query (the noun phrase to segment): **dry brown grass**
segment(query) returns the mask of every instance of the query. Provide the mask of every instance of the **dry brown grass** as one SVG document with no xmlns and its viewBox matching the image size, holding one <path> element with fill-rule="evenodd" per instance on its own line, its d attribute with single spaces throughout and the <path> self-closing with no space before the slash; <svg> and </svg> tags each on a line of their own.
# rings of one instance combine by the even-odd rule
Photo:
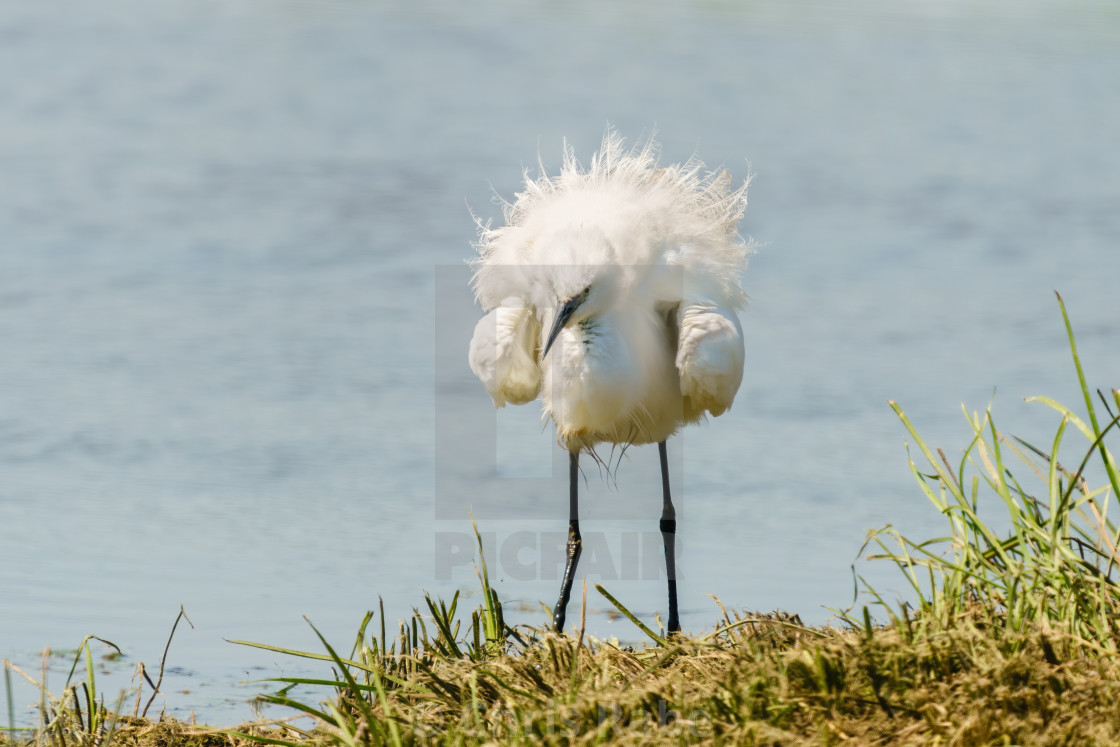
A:
<svg viewBox="0 0 1120 747">
<path fill-rule="evenodd" d="M 521 650 L 480 661 L 426 656 L 408 679 L 388 684 L 383 698 L 373 691 L 323 689 L 329 718 L 301 731 L 279 725 L 246 725 L 236 733 L 208 730 L 174 721 L 152 721 L 131 717 L 117 718 L 106 740 L 73 738 L 65 743 L 83 747 L 100 744 L 128 747 L 238 747 L 270 741 L 324 745 L 401 743 L 510 744 L 667 744 L 716 743 L 768 745 L 895 744 L 990 745 L 1098 745 L 1120 743 L 1120 661 L 1074 646 L 1059 631 L 1034 629 L 1014 637 L 972 619 L 961 619 L 955 627 L 916 640 L 898 629 L 807 630 L 785 615 L 768 615 L 709 640 L 682 639 L 636 651 L 542 632 Z M 12 740 L 0 737 L 3 745 L 63 744 L 55 732 Z M 1058 649 L 1077 652 L 1059 659 Z"/>
</svg>

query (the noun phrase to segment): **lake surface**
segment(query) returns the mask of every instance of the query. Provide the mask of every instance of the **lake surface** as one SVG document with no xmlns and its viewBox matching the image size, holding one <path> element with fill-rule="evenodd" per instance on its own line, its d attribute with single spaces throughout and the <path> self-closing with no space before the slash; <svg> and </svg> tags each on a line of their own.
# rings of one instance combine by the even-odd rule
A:
<svg viewBox="0 0 1120 747">
<path fill-rule="evenodd" d="M 679 525 L 682 625 L 709 630 L 719 614 L 711 593 L 733 609 L 788 609 L 817 624 L 852 601 L 851 565 L 869 529 L 891 524 L 917 537 L 944 531 L 908 473 L 903 429 L 886 403 L 897 399 L 932 443 L 958 455 L 970 435 L 959 406 L 983 410 L 990 400 L 1006 430 L 1048 443 L 1058 418 L 1021 398 L 1042 393 L 1075 405 L 1079 396 L 1053 291 L 1065 294 L 1090 382 L 1105 388 L 1120 385 L 1120 147 L 1120 17 L 1109 3 L 713 3 L 485 4 L 457 11 L 426 3 L 127 0 L 81 5 L 23 0 L 0 5 L 0 657 L 37 674 L 43 648 L 72 652 L 51 658 L 50 688 L 59 690 L 81 637 L 91 633 L 118 643 L 126 657 L 105 667 L 101 688 L 127 687 L 137 661 L 155 668 L 181 604 L 194 624 L 175 633 L 159 707 L 178 717 L 231 724 L 249 716 L 254 679 L 319 671 L 298 660 L 229 644 L 233 638 L 319 651 L 305 615 L 334 643 L 347 649 L 363 613 L 383 597 L 391 628 L 429 593 L 475 589 L 468 507 L 479 521 L 496 584 L 517 622 L 543 623 L 539 602 L 553 603 L 567 508 L 565 460 L 533 406 L 495 411 L 465 362 L 475 319 L 465 265 L 479 220 L 501 219 L 492 195 L 513 196 L 523 168 L 556 168 L 565 136 L 586 162 L 610 123 L 633 141 L 656 127 L 666 163 L 699 154 L 709 165 L 755 176 L 742 232 L 761 244 L 746 276 L 748 372 L 733 411 L 671 442 Z M 650 622 L 663 608 L 656 449 L 633 449 L 607 474 L 585 465 L 583 570 Z M 591 633 L 634 641 L 640 636 L 592 591 L 588 601 Z M 885 592 L 903 589 L 899 575 L 870 562 L 859 569 Z M 16 719 L 33 724 L 35 693 L 19 686 Z"/>
</svg>

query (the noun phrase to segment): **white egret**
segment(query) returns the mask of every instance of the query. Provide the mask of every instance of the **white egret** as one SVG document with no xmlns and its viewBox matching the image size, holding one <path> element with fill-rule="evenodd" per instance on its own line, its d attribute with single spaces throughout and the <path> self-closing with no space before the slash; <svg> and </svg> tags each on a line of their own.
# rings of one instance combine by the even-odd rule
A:
<svg viewBox="0 0 1120 747">
<path fill-rule="evenodd" d="M 665 550 L 669 600 L 668 631 L 679 632 L 675 569 L 675 512 L 670 494 L 665 441 L 682 426 L 724 413 L 731 405 L 743 375 L 744 343 L 737 313 L 747 300 L 738 280 L 750 248 L 736 228 L 745 208 L 748 179 L 735 190 L 727 173 L 704 173 L 700 160 L 659 168 L 657 145 L 651 140 L 629 151 L 619 135 L 609 130 L 587 169 L 582 168 L 565 142 L 563 167 L 557 177 L 524 175 L 525 189 L 504 205 L 505 226 L 481 226 L 472 287 L 486 314 L 477 325 L 470 345 L 469 364 L 499 408 L 507 403 L 524 404 L 542 395 L 544 415 L 554 420 L 560 444 L 569 451 L 569 526 L 565 572 L 552 623 L 561 632 L 581 547 L 578 517 L 578 457 L 601 443 L 628 445 L 658 443 L 663 487 L 663 509 L 660 525 Z"/>
</svg>

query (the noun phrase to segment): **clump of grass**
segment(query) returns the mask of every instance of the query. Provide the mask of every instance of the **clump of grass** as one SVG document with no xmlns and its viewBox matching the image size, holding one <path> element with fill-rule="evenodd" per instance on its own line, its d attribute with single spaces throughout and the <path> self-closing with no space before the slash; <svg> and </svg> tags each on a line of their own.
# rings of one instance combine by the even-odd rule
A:
<svg viewBox="0 0 1120 747">
<path fill-rule="evenodd" d="M 1074 335 L 1063 301 L 1058 297 L 1087 416 L 1046 397 L 1028 398 L 1054 409 L 1063 419 L 1045 449 L 999 431 L 990 408 L 982 415 L 965 413 L 974 435 L 955 467 L 941 449 L 931 450 L 901 408 L 891 402 L 926 463 L 920 468 L 911 458 L 910 467 L 923 493 L 948 521 L 948 535 L 916 543 L 888 527 L 870 537 L 884 552 L 875 556 L 898 564 L 918 599 L 918 610 L 896 609 L 865 583 L 864 587 L 896 625 L 934 630 L 949 627 L 962 616 L 972 616 L 1006 632 L 1021 632 L 1034 627 L 1054 632 L 1061 645 L 1085 646 L 1115 655 L 1120 639 L 1120 531 L 1107 514 L 1120 492 L 1120 476 L 1107 440 L 1115 440 L 1118 418 L 1101 390 L 1095 403 L 1081 366 Z M 980 504 L 1005 506 L 1008 530 L 1001 532 L 980 518 Z M 1095 465 L 1105 484 L 1091 488 L 1086 473 Z M 1080 446 L 1069 444 L 1070 426 L 1085 439 Z M 1120 391 L 1111 390 L 1112 404 L 1120 409 Z M 1065 464 L 1058 457 L 1072 452 Z"/>
<path fill-rule="evenodd" d="M 124 715 L 100 744 L 127 747 L 247 747 L 251 743 L 324 747 L 393 744 L 664 744 L 719 743 L 757 745 L 860 744 L 1115 744 L 1120 737 L 1120 712 L 1114 707 L 1120 684 L 1120 665 L 1114 657 L 1062 659 L 1037 628 L 1018 634 L 1016 646 L 999 645 L 985 627 L 964 619 L 932 636 L 913 637 L 903 629 L 876 627 L 868 619 L 856 629 L 807 629 L 789 614 L 725 615 L 709 635 L 671 638 L 668 645 L 632 649 L 605 642 L 523 630 L 524 648 L 476 660 L 435 655 L 404 678 L 381 677 L 382 689 L 356 687 L 341 675 L 329 681 L 327 702 L 308 708 L 321 713 L 311 727 L 247 725 L 223 734 L 172 721 L 153 722 Z M 10 742 L 25 747 L 55 743 L 53 736 Z"/>
<path fill-rule="evenodd" d="M 48 648 L 43 657 L 42 679 L 38 681 L 18 667 L 5 660 L 5 683 L 9 713 L 8 739 L 15 741 L 19 734 L 14 724 L 11 672 L 15 672 L 31 682 L 40 693 L 40 725 L 34 733 L 35 744 L 45 742 L 62 747 L 96 747 L 111 740 L 124 699 L 122 691 L 114 709 L 106 708 L 103 695 L 97 691 L 92 646 L 93 641 L 97 641 L 120 653 L 120 649 L 111 642 L 92 635 L 86 635 L 80 644 L 60 695 L 55 697 L 48 689 L 46 682 L 47 661 L 50 653 Z M 84 660 L 86 681 L 74 683 L 74 676 L 79 666 Z"/>
<path fill-rule="evenodd" d="M 260 697 L 264 703 L 288 706 L 315 719 L 312 730 L 286 725 L 290 738 L 258 737 L 238 731 L 236 737 L 293 746 L 311 742 L 340 745 L 413 744 L 438 738 L 467 743 L 520 742 L 568 744 L 575 735 L 601 740 L 625 735 L 648 738 L 652 729 L 683 738 L 713 732 L 709 721 L 711 687 L 732 640 L 760 642 L 758 652 L 784 650 L 803 636 L 826 637 L 830 634 L 805 628 L 795 616 L 726 617 L 714 632 L 702 637 L 666 639 L 641 626 L 656 644 L 639 650 L 579 635 L 574 638 L 556 634 L 549 626 L 509 628 L 496 613 L 490 620 L 499 636 L 482 639 L 477 631 L 487 629 L 488 606 L 496 612 L 501 608 L 484 572 L 480 572 L 484 599 L 493 600 L 471 613 L 472 624 L 461 639 L 454 640 L 457 593 L 450 605 L 425 597 L 428 615 L 416 608 L 409 622 L 400 624 L 397 639 L 388 645 L 366 635 L 372 617 L 367 613 L 349 657 L 343 657 L 320 636 L 326 653 L 294 651 L 261 644 L 240 642 L 301 657 L 331 662 L 334 679 L 276 678 L 284 687 L 277 693 Z M 293 686 L 325 686 L 332 700 L 313 705 L 291 696 Z M 596 587 L 626 618 L 637 619 L 601 587 Z M 692 703 L 677 697 L 684 688 L 705 701 Z"/>
<path fill-rule="evenodd" d="M 396 703 L 399 689 L 411 690 L 424 681 L 423 691 L 454 698 L 461 696 L 462 685 L 440 676 L 436 669 L 438 662 L 482 662 L 502 656 L 513 644 L 526 642 L 519 632 L 507 624 L 497 593 L 491 586 L 478 530 L 474 525 L 481 563 L 477 569 L 484 603 L 470 613 L 470 624 L 464 630 L 457 616 L 460 592 L 456 592 L 449 604 L 424 595 L 428 616 L 415 607 L 409 621 L 400 621 L 396 638 L 388 640 L 383 603 L 379 603 L 380 637 L 368 633 L 374 614 L 367 611 L 348 656 L 342 657 L 312 625 L 326 653 L 301 651 L 248 641 L 233 642 L 297 657 L 331 663 L 335 679 L 284 677 L 271 680 L 284 684 L 278 692 L 257 697 L 259 703 L 285 706 L 310 716 L 347 744 L 356 744 L 362 735 L 397 744 L 401 738 L 398 709 L 405 707 Z M 331 688 L 337 701 L 313 706 L 290 695 L 296 686 L 315 686 Z M 283 726 L 298 738 L 310 736 L 294 726 Z M 255 739 L 254 735 L 238 731 L 232 733 L 241 738 Z"/>
<path fill-rule="evenodd" d="M 288 703 L 316 719 L 309 729 L 290 727 L 287 736 L 236 734 L 262 743 L 304 746 L 451 744 L 672 744 L 709 742 L 756 745 L 926 743 L 963 744 L 1012 743 L 1021 745 L 1115 743 L 1120 736 L 1120 712 L 1114 707 L 1120 684 L 1120 661 L 1113 657 L 1063 658 L 1046 632 L 1034 627 L 995 640 L 990 629 L 964 617 L 932 634 L 914 636 L 905 628 L 875 627 L 868 616 L 857 629 L 809 629 L 788 613 L 724 615 L 713 632 L 700 636 L 675 636 L 664 644 L 632 648 L 590 638 L 559 636 L 547 628 L 522 629 L 523 645 L 482 659 L 419 653 L 404 678 L 371 666 L 372 687 L 363 686 L 354 674 L 366 669 L 332 655 L 337 672 L 350 671 L 325 682 L 331 699 L 319 705 Z"/>
<path fill-rule="evenodd" d="M 86 635 L 79 644 L 60 696 L 53 695 L 47 684 L 48 661 L 52 653 L 49 648 L 43 651 L 41 676 L 38 680 L 9 661 L 4 660 L 4 681 L 8 712 L 8 727 L 0 730 L 0 746 L 15 745 L 50 745 L 54 747 L 100 747 L 111 744 L 137 744 L 138 734 L 164 734 L 181 731 L 185 735 L 190 727 L 171 721 L 165 722 L 161 713 L 159 729 L 146 719 L 150 707 L 160 692 L 168 653 L 180 621 L 185 620 L 193 627 L 181 606 L 160 659 L 158 679 L 153 683 L 142 661 L 137 664 L 136 675 L 141 684 L 136 688 L 134 705 L 130 715 L 121 715 L 127 692 L 120 690 L 114 708 L 105 706 L 104 693 L 98 691 L 95 671 L 93 646 L 96 641 L 111 650 L 102 657 L 107 660 L 116 660 L 124 654 L 115 643 L 93 635 Z M 36 729 L 20 729 L 15 726 L 15 706 L 11 681 L 13 672 L 23 677 L 35 687 L 39 694 L 39 723 Z M 141 711 L 140 705 L 145 681 L 152 693 Z M 84 662 L 85 681 L 75 681 L 75 676 Z"/>
</svg>

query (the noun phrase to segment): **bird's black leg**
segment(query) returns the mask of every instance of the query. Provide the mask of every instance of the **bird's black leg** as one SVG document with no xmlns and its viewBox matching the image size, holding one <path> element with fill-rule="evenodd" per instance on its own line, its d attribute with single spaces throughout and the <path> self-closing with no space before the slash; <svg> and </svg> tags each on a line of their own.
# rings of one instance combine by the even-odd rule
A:
<svg viewBox="0 0 1120 747">
<path fill-rule="evenodd" d="M 570 451 L 569 457 L 570 502 L 569 509 L 569 520 L 567 546 L 567 556 L 560 596 L 553 612 L 553 627 L 558 632 L 563 632 L 566 614 L 566 610 L 570 597 L 575 572 L 582 546 L 578 518 L 578 451 Z"/>
<path fill-rule="evenodd" d="M 664 544 L 668 584 L 669 612 L 667 632 L 671 633 L 680 632 L 680 628 L 677 604 L 677 590 L 675 570 L 675 544 L 676 522 L 675 510 L 671 498 L 667 456 L 666 441 L 662 441 L 658 445 L 663 486 L 663 511 L 660 521 L 660 529 Z"/>
</svg>

